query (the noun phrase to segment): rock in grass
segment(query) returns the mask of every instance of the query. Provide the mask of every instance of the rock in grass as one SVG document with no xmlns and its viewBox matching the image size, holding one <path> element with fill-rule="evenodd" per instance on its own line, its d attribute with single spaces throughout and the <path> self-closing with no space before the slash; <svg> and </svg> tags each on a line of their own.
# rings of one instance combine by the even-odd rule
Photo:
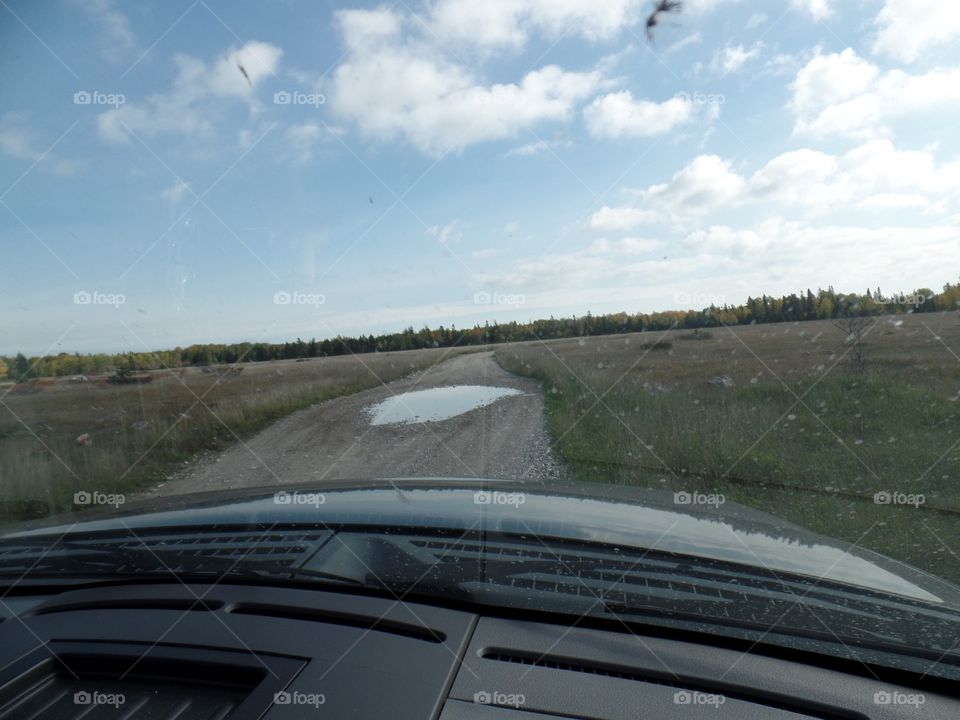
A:
<svg viewBox="0 0 960 720">
<path fill-rule="evenodd" d="M 734 380 L 728 376 L 724 375 L 720 376 L 715 376 L 710 378 L 707 382 L 710 384 L 725 387 L 731 387 L 735 386 Z"/>
</svg>

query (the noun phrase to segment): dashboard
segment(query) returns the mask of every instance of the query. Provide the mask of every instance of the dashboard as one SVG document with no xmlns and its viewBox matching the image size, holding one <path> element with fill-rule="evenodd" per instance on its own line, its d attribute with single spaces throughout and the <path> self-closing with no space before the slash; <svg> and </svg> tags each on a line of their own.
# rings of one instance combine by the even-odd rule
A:
<svg viewBox="0 0 960 720">
<path fill-rule="evenodd" d="M 455 720 L 549 720 L 554 717 L 611 720 L 710 718 L 717 720 L 866 720 L 960 717 L 960 701 L 949 692 L 879 679 L 867 665 L 854 672 L 666 635 L 642 633 L 626 625 L 603 629 L 559 619 L 499 616 L 412 601 L 401 596 L 383 597 L 344 592 L 231 582 L 211 584 L 167 583 L 96 586 L 47 595 L 25 594 L 0 599 L 0 720 L 122 717 L 131 720 L 334 718 L 395 718 Z"/>
</svg>

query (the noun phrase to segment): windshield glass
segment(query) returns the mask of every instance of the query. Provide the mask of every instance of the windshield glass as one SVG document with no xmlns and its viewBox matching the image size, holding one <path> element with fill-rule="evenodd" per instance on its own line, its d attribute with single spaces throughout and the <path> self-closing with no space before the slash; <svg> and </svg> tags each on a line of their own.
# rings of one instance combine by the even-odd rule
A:
<svg viewBox="0 0 960 720">
<path fill-rule="evenodd" d="M 472 3 L 454 0 L 403 3 L 33 2 L 0 2 L 3 109 L 0 113 L 0 304 L 0 577 L 7 585 L 59 577 L 246 574 L 348 584 L 530 609 L 727 624 L 726 632 L 804 638 L 875 647 L 947 664 L 960 613 L 960 353 L 960 14 L 950 2 L 802 0 L 777 4 L 731 0 Z M 310 526 L 288 564 L 172 560 L 141 538 L 167 532 L 192 544 L 219 523 L 238 531 L 247 557 L 271 523 Z M 328 548 L 348 547 L 362 568 Z"/>
</svg>

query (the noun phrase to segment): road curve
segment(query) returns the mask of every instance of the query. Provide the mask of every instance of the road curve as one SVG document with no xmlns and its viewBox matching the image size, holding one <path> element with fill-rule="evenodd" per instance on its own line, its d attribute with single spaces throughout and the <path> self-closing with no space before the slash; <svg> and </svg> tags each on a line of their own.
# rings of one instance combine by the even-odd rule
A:
<svg viewBox="0 0 960 720">
<path fill-rule="evenodd" d="M 143 494 L 148 497 L 234 488 L 382 477 L 479 477 L 540 482 L 563 477 L 563 466 L 550 448 L 545 422 L 542 391 L 535 380 L 519 377 L 502 369 L 494 360 L 492 351 L 459 355 L 406 378 L 362 392 L 321 403 L 281 419 L 253 437 L 200 460 L 169 481 Z M 446 420 L 413 424 L 371 425 L 367 408 L 397 394 L 454 385 L 485 385 L 511 388 L 522 392 Z"/>
</svg>

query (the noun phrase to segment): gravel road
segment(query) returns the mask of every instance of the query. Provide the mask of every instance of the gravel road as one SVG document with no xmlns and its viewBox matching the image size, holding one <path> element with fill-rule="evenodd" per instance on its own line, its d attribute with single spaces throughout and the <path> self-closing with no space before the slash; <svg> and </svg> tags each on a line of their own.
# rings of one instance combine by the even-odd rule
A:
<svg viewBox="0 0 960 720">
<path fill-rule="evenodd" d="M 563 466 L 550 448 L 544 419 L 542 391 L 536 381 L 506 372 L 494 361 L 492 352 L 462 354 L 406 378 L 359 393 L 325 402 L 285 417 L 248 440 L 201 459 L 169 481 L 142 495 L 148 497 L 214 490 L 304 482 L 383 477 L 478 477 L 541 482 L 563 478 Z M 511 388 L 522 392 L 445 420 L 410 424 L 371 425 L 367 408 L 398 394 L 455 385 L 481 385 Z"/>
</svg>

